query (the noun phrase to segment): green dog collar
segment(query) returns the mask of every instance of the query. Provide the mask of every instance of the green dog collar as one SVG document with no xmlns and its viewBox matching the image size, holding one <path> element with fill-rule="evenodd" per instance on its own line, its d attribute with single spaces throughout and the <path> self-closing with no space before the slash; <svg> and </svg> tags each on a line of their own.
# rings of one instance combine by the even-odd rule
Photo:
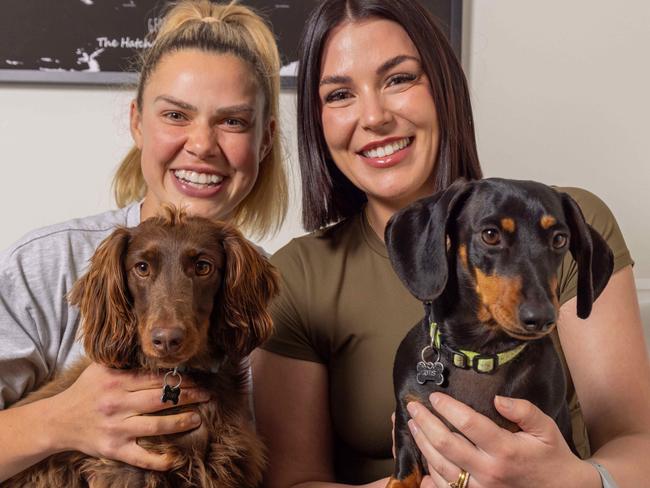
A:
<svg viewBox="0 0 650 488">
<path fill-rule="evenodd" d="M 507 363 L 514 359 L 522 352 L 527 343 L 523 343 L 513 349 L 494 354 L 489 354 L 485 355 L 474 351 L 464 350 L 455 350 L 441 343 L 441 334 L 438 325 L 433 320 L 430 324 L 430 336 L 434 347 L 438 350 L 445 350 L 450 357 L 452 364 L 456 367 L 463 369 L 472 369 L 479 373 L 493 373 L 498 367 Z"/>
</svg>

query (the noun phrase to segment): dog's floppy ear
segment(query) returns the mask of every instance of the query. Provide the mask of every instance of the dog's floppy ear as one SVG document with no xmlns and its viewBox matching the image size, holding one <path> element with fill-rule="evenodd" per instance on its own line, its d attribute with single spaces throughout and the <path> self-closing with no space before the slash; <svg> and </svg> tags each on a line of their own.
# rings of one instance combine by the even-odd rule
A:
<svg viewBox="0 0 650 488">
<path fill-rule="evenodd" d="M 568 194 L 560 192 L 564 213 L 571 233 L 570 238 L 570 251 L 577 264 L 578 270 L 577 297 L 577 316 L 584 319 L 590 315 L 593 303 L 605 287 L 612 273 L 613 267 L 613 254 L 607 243 L 600 234 L 587 224 L 578 205 Z"/>
<path fill-rule="evenodd" d="M 130 231 L 125 228 L 118 228 L 100 244 L 91 259 L 89 268 L 85 274 L 75 282 L 68 296 L 68 302 L 79 307 L 81 318 L 81 335 L 86 355 L 94 361 L 107 366 L 121 368 L 129 366 L 135 353 L 134 346 L 137 342 L 136 335 L 135 317 L 132 310 L 123 263 L 130 237 Z"/>
<path fill-rule="evenodd" d="M 227 354 L 232 357 L 244 357 L 268 338 L 272 331 L 272 320 L 268 310 L 269 301 L 278 293 L 278 278 L 274 267 L 236 229 L 230 226 L 225 226 L 223 244 L 226 256 L 224 279 L 215 303 L 217 318 L 221 323 L 214 329 L 217 341 Z"/>
<path fill-rule="evenodd" d="M 417 201 L 393 215 L 386 226 L 385 240 L 391 262 L 397 274 L 412 294 L 422 301 L 429 301 L 438 297 L 445 288 L 448 277 L 447 246 L 447 226 L 450 215 L 454 214 L 457 207 L 465 201 L 474 185 L 472 181 L 458 180 L 446 189 Z"/>
</svg>

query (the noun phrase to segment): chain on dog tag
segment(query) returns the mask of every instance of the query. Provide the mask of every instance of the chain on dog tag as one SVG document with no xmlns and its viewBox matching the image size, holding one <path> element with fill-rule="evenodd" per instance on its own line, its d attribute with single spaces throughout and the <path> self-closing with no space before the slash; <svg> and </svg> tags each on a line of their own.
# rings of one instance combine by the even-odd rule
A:
<svg viewBox="0 0 650 488">
<path fill-rule="evenodd" d="M 180 373 L 178 373 L 175 367 L 174 370 L 166 373 L 164 377 L 163 384 L 163 391 L 161 399 L 161 403 L 165 403 L 170 400 L 174 405 L 178 404 L 181 391 L 180 387 L 182 380 Z M 178 377 L 178 383 L 174 386 L 167 384 L 167 379 L 169 375 Z"/>
<path fill-rule="evenodd" d="M 417 371 L 416 380 L 419 384 L 423 385 L 428 381 L 432 381 L 435 385 L 440 386 L 445 382 L 445 370 L 444 366 L 440 361 L 440 353 L 433 346 L 429 345 L 422 350 L 421 356 L 423 361 L 418 362 L 416 370 Z M 423 358 L 427 349 L 431 349 L 437 351 L 437 357 L 435 362 L 427 361 Z"/>
</svg>

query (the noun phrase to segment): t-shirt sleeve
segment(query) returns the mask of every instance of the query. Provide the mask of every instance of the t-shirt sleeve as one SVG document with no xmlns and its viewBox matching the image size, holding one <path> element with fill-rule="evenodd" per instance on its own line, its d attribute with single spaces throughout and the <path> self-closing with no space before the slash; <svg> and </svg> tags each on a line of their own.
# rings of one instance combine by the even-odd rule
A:
<svg viewBox="0 0 650 488">
<path fill-rule="evenodd" d="M 273 301 L 270 308 L 274 326 L 274 331 L 270 339 L 263 345 L 262 349 L 287 357 L 321 363 L 325 362 L 323 355 L 319 354 L 314 335 L 316 332 L 310 329 L 307 310 L 307 292 L 306 267 L 297 242 L 293 241 L 274 254 L 271 258 L 271 262 L 279 271 L 281 277 L 279 294 Z"/>
<path fill-rule="evenodd" d="M 6 259 L 2 259 L 2 268 L 0 272 L 0 335 L 1 339 L 0 352 L 0 409 L 4 409 L 24 396 L 25 392 L 31 391 L 49 375 L 49 369 L 43 347 L 41 343 L 43 339 L 39 324 L 39 314 L 30 303 L 30 292 L 25 279 L 25 275 L 19 266 L 7 266 Z"/>
<path fill-rule="evenodd" d="M 617 222 L 612 212 L 603 201 L 591 192 L 578 188 L 558 188 L 556 190 L 569 194 L 578 204 L 588 224 L 603 237 L 613 252 L 614 262 L 613 273 L 628 265 L 633 265 L 633 261 Z M 577 264 L 568 252 L 560 268 L 560 303 L 563 304 L 577 295 Z"/>
</svg>

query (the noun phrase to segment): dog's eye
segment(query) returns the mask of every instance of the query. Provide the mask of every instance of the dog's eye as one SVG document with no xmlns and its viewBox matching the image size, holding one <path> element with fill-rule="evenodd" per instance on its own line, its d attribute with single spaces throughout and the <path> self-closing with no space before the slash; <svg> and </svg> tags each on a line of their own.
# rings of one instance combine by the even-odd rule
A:
<svg viewBox="0 0 650 488">
<path fill-rule="evenodd" d="M 501 242 L 501 238 L 500 234 L 498 230 L 494 228 L 490 228 L 482 231 L 481 237 L 483 241 L 487 244 L 492 246 L 497 245 Z"/>
<path fill-rule="evenodd" d="M 568 240 L 568 236 L 566 234 L 562 233 L 557 233 L 553 236 L 552 241 L 552 246 L 556 249 L 560 249 L 564 248 L 567 244 Z"/>
<path fill-rule="evenodd" d="M 198 276 L 205 276 L 211 273 L 212 269 L 212 264 L 207 261 L 201 260 L 196 262 L 195 267 L 195 271 Z"/>
<path fill-rule="evenodd" d="M 150 273 L 150 268 L 148 263 L 144 262 L 138 262 L 134 267 L 135 272 L 141 277 L 147 277 Z"/>
</svg>

